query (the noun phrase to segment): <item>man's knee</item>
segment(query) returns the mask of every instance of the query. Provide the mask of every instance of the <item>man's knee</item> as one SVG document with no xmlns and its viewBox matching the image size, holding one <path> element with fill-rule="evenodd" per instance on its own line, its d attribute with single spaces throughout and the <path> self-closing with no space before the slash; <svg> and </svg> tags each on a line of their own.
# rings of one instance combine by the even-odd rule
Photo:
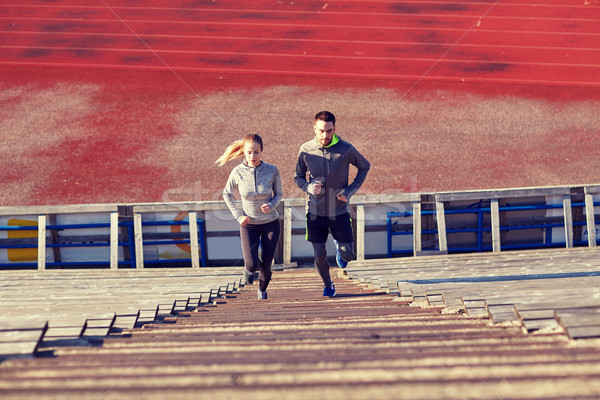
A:
<svg viewBox="0 0 600 400">
<path fill-rule="evenodd" d="M 326 243 L 312 243 L 314 251 L 315 258 L 320 258 L 318 259 L 326 258 L 327 254 L 326 249 Z"/>
</svg>

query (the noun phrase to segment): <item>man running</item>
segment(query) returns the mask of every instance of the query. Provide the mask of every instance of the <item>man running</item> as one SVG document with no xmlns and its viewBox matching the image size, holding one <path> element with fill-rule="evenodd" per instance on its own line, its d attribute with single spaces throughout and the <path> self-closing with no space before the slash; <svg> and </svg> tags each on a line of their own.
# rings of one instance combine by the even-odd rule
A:
<svg viewBox="0 0 600 400">
<path fill-rule="evenodd" d="M 335 117 L 331 112 L 321 111 L 315 115 L 314 128 L 315 137 L 301 146 L 298 157 L 295 176 L 295 184 L 306 193 L 307 240 L 312 243 L 315 257 L 314 263 L 324 283 L 323 296 L 335 297 L 335 288 L 329 273 L 330 266 L 327 259 L 326 243 L 330 231 L 337 249 L 336 261 L 340 268 L 345 268 L 348 262 L 354 258 L 353 245 L 353 235 L 348 203 L 352 195 L 357 192 L 364 181 L 370 168 L 370 164 L 353 146 L 335 134 Z M 350 185 L 348 184 L 350 163 L 357 168 L 356 177 Z"/>
</svg>

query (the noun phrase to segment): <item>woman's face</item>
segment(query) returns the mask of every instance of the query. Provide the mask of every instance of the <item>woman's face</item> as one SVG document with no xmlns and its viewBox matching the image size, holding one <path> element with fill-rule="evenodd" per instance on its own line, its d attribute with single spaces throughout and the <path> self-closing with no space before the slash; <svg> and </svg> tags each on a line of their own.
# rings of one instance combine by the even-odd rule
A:
<svg viewBox="0 0 600 400">
<path fill-rule="evenodd" d="M 256 167 L 261 164 L 261 158 L 262 152 L 261 148 L 259 144 L 254 142 L 246 142 L 244 145 L 244 155 L 246 162 L 249 166 Z"/>
</svg>

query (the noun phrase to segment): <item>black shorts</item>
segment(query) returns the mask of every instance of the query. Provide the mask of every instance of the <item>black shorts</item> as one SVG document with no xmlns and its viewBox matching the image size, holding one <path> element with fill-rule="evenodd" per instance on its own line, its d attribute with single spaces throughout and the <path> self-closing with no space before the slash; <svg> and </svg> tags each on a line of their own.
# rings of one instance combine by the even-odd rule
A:
<svg viewBox="0 0 600 400">
<path fill-rule="evenodd" d="M 329 231 L 330 231 L 334 239 L 340 243 L 352 243 L 353 241 L 352 221 L 349 213 L 342 214 L 331 218 L 332 217 L 318 216 L 307 212 L 307 230 L 306 239 L 312 243 L 326 243 Z"/>
</svg>

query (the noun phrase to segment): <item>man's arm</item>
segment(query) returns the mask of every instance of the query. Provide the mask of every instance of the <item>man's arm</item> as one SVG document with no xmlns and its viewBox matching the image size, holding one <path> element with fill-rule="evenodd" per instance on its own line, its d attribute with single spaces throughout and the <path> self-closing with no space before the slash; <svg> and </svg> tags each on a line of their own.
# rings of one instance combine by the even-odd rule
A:
<svg viewBox="0 0 600 400">
<path fill-rule="evenodd" d="M 368 160 L 353 147 L 351 156 L 349 159 L 350 164 L 354 165 L 357 169 L 357 173 L 352 183 L 345 189 L 343 193 L 348 200 L 357 192 L 364 182 L 368 173 L 370 168 L 370 164 Z"/>
<path fill-rule="evenodd" d="M 275 172 L 274 176 L 273 191 L 273 197 L 270 202 L 270 204 L 272 208 L 276 208 L 277 206 L 281 201 L 283 197 L 283 191 L 281 178 L 278 169 L 276 169 Z"/>
</svg>

